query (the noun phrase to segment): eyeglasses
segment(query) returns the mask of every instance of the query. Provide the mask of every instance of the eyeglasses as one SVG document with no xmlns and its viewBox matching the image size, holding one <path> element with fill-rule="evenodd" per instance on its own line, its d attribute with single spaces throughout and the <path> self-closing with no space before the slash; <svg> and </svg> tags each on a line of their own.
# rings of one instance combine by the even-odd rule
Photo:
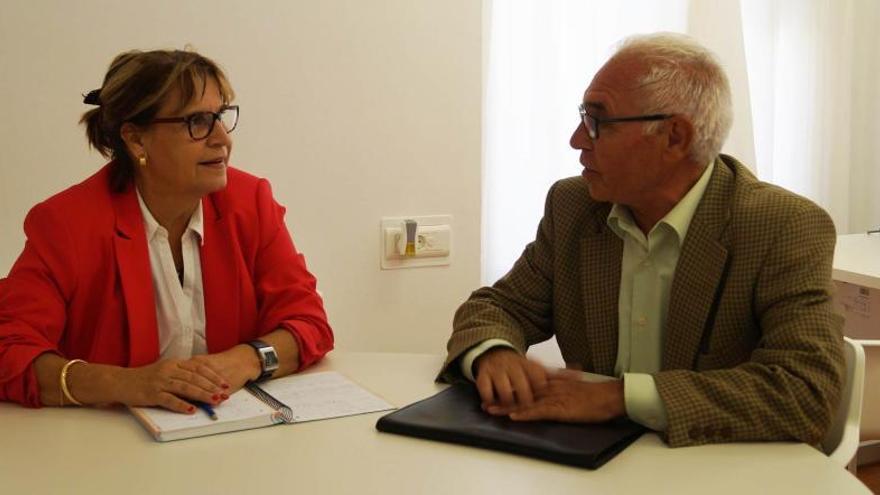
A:
<svg viewBox="0 0 880 495">
<path fill-rule="evenodd" d="M 655 121 L 664 120 L 673 116 L 670 114 L 655 114 L 626 117 L 604 118 L 600 118 L 590 115 L 586 110 L 582 102 L 578 107 L 581 118 L 590 138 L 594 140 L 599 138 L 599 126 L 603 123 L 628 122 L 645 121 Z"/>
<path fill-rule="evenodd" d="M 212 132 L 216 121 L 220 121 L 227 133 L 231 133 L 235 128 L 237 124 L 239 116 L 239 105 L 224 106 L 219 112 L 197 112 L 185 117 L 161 118 L 154 119 L 149 123 L 175 123 L 186 122 L 190 136 L 194 140 L 199 140 L 206 139 Z"/>
</svg>

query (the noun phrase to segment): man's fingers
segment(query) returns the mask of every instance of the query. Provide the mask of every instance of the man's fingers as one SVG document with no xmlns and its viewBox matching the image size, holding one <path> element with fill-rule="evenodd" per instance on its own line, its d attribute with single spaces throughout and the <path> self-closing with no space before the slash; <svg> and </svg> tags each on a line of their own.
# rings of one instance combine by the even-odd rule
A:
<svg viewBox="0 0 880 495">
<path fill-rule="evenodd" d="M 476 385 L 482 402 L 485 404 L 494 402 L 494 395 L 492 381 L 488 373 L 481 373 L 477 376 Z"/>
<path fill-rule="evenodd" d="M 508 375 L 515 395 L 514 402 L 519 405 L 530 405 L 533 401 L 533 395 L 530 383 L 530 379 L 526 370 L 521 368 L 517 369 L 513 369 Z"/>
<path fill-rule="evenodd" d="M 515 421 L 532 421 L 548 419 L 556 419 L 553 415 L 554 409 L 543 402 L 535 402 L 532 406 L 514 411 L 509 414 L 509 418 Z"/>
<path fill-rule="evenodd" d="M 501 349 L 485 356 L 480 363 L 476 384 L 484 409 L 491 414 L 507 414 L 523 405 L 529 405 L 534 402 L 536 390 L 545 388 L 547 381 L 546 370 L 538 363 L 531 362 L 517 353 L 508 349 Z"/>
<path fill-rule="evenodd" d="M 534 394 L 546 387 L 548 382 L 548 375 L 546 369 L 540 364 L 529 361 L 525 369 Z"/>
<path fill-rule="evenodd" d="M 558 369 L 551 372 L 547 378 L 557 380 L 580 381 L 584 380 L 583 379 L 584 374 L 583 372 L 571 369 Z"/>
<path fill-rule="evenodd" d="M 500 405 L 508 406 L 515 404 L 513 392 L 510 380 L 506 373 L 498 373 L 491 377 L 496 396 Z"/>
<path fill-rule="evenodd" d="M 512 405 L 506 406 L 495 403 L 485 405 L 484 410 L 489 414 L 495 416 L 508 416 L 513 412 L 518 410 L 521 407 L 517 405 Z"/>
<path fill-rule="evenodd" d="M 556 420 L 565 420 L 565 412 L 563 402 L 560 402 L 558 395 L 553 397 L 540 397 L 530 406 L 526 407 L 522 407 L 512 411 L 508 415 L 510 419 L 517 421 Z M 553 389 L 552 384 L 547 390 Z"/>
</svg>

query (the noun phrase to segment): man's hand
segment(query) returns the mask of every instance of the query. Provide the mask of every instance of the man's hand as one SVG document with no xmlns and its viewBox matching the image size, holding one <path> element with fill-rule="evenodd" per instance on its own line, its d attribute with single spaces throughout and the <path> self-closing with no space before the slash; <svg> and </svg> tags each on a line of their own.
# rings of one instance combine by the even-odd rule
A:
<svg viewBox="0 0 880 495">
<path fill-rule="evenodd" d="M 584 381 L 570 373 L 563 372 L 550 377 L 546 386 L 536 394 L 535 401 L 529 405 L 524 404 L 514 408 L 505 408 L 491 405 L 488 412 L 495 414 L 506 414 L 512 419 L 518 421 L 549 420 L 578 423 L 594 423 L 606 421 L 625 414 L 625 404 L 622 380 L 597 383 Z"/>
<path fill-rule="evenodd" d="M 545 368 L 539 364 L 527 359 L 512 349 L 504 347 L 496 347 L 486 352 L 476 360 L 476 383 L 482 402 L 483 409 L 493 415 L 492 408 L 501 408 L 505 410 L 532 404 L 536 393 L 544 388 L 547 383 L 547 374 Z"/>
</svg>

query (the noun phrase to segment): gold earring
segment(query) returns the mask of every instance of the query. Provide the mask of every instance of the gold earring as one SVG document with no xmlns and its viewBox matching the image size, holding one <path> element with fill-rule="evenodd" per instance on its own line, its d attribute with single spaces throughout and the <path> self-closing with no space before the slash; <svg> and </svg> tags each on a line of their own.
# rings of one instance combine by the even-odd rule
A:
<svg viewBox="0 0 880 495">
<path fill-rule="evenodd" d="M 141 167 L 146 167 L 147 163 L 147 160 L 146 155 L 143 155 L 138 158 L 138 162 Z"/>
</svg>

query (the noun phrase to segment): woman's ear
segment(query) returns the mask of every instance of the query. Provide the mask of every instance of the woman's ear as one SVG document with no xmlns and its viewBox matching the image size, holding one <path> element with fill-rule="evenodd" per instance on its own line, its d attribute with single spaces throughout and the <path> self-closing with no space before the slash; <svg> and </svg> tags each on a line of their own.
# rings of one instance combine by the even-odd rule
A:
<svg viewBox="0 0 880 495">
<path fill-rule="evenodd" d="M 138 127 L 130 122 L 125 122 L 120 129 L 120 134 L 121 138 L 125 144 L 130 156 L 136 161 L 138 158 L 146 155 L 144 144 L 144 138 L 142 130 Z"/>
<path fill-rule="evenodd" d="M 667 120 L 667 145 L 665 153 L 670 161 L 680 161 L 687 158 L 690 152 L 694 137 L 694 128 L 692 123 L 686 117 L 679 115 L 674 115 Z"/>
</svg>

